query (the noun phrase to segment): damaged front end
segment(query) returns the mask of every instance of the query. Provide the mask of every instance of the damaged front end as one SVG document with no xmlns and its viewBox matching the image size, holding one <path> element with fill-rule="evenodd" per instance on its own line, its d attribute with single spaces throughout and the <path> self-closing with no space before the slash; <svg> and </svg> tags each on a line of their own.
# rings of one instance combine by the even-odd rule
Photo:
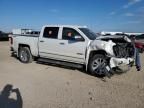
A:
<svg viewBox="0 0 144 108">
<path fill-rule="evenodd" d="M 129 41 L 129 38 L 125 37 L 124 37 L 116 39 L 112 39 L 113 42 L 117 44 L 113 46 L 114 57 L 111 57 L 110 62 L 111 69 L 112 68 L 119 66 L 132 65 L 132 64 L 134 61 L 134 51 L 135 53 L 134 47 L 130 39 Z"/>
<path fill-rule="evenodd" d="M 130 39 L 126 36 L 101 36 L 99 37 L 95 40 L 91 42 L 88 48 L 88 52 L 89 54 L 91 53 L 89 52 L 102 50 L 107 53 L 105 55 L 107 59 L 107 65 L 106 65 L 104 70 L 107 70 L 107 72 L 110 71 L 114 71 L 112 70 L 118 67 L 127 66 L 127 67 L 131 66 L 134 61 L 134 51 L 135 53 L 134 47 Z M 87 61 L 88 63 L 88 60 Z"/>
</svg>

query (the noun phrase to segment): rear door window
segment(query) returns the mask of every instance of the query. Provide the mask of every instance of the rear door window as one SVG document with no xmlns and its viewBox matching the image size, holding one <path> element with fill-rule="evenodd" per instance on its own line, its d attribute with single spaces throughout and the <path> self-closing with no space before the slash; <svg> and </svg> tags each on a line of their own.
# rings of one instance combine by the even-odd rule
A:
<svg viewBox="0 0 144 108">
<path fill-rule="evenodd" d="M 44 32 L 43 37 L 47 38 L 58 39 L 58 37 L 59 27 L 46 27 L 44 30 Z"/>
</svg>

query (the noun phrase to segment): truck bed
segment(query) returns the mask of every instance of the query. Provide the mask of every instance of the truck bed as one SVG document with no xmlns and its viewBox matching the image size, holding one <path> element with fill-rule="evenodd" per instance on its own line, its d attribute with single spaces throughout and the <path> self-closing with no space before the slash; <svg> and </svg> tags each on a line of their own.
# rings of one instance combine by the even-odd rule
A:
<svg viewBox="0 0 144 108">
<path fill-rule="evenodd" d="M 30 49 L 33 56 L 38 56 L 38 45 L 39 35 L 30 35 L 24 34 L 26 35 L 21 34 L 19 35 L 15 34 L 17 35 L 12 35 L 13 39 L 13 43 L 14 43 L 12 47 L 13 47 L 16 52 L 19 52 L 17 50 L 19 45 L 28 45 Z"/>
</svg>

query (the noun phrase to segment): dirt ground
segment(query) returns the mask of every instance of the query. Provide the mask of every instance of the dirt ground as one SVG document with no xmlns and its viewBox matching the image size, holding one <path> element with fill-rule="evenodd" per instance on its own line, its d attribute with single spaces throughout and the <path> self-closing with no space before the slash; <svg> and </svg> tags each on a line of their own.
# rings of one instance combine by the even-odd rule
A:
<svg viewBox="0 0 144 108">
<path fill-rule="evenodd" d="M 11 57 L 10 50 L 8 42 L 0 42 L 0 91 L 4 91 L 4 87 L 8 84 L 11 84 L 13 87 L 13 89 L 18 88 L 20 93 L 14 92 L 10 92 L 10 98 L 15 99 L 15 102 L 21 102 L 22 108 L 144 108 L 144 69 L 139 72 L 136 71 L 135 66 L 129 71 L 125 73 L 118 75 L 114 75 L 111 79 L 105 78 L 105 80 L 87 74 L 78 70 L 74 69 L 69 69 L 56 66 L 45 65 L 43 64 L 38 64 L 34 62 L 30 64 L 24 64 L 20 62 L 15 58 Z M 21 95 L 23 101 L 18 101 L 17 95 Z M 144 54 L 140 56 L 144 65 Z M 0 96 L 2 96 L 2 92 Z"/>
</svg>

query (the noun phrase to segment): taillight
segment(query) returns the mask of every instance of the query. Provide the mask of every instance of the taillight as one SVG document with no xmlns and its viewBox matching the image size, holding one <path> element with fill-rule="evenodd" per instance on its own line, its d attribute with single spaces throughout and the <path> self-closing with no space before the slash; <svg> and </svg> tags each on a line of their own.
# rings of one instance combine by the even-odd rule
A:
<svg viewBox="0 0 144 108">
<path fill-rule="evenodd" d="M 12 35 L 10 34 L 8 35 L 10 44 L 14 44 L 13 43 Z"/>
<path fill-rule="evenodd" d="M 10 44 L 13 44 L 13 38 L 12 37 L 8 38 L 10 39 Z"/>
</svg>

